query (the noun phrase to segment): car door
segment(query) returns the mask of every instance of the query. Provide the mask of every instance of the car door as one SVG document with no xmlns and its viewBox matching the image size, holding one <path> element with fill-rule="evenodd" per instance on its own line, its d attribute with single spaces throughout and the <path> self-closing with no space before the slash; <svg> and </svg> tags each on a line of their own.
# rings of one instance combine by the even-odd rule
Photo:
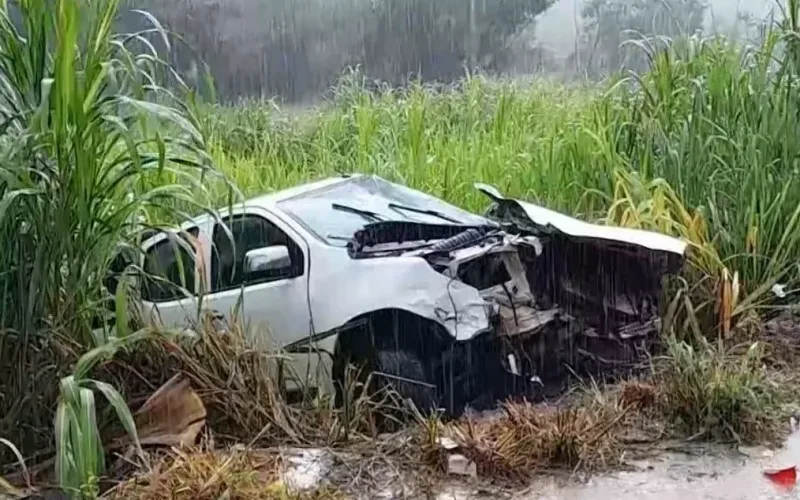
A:
<svg viewBox="0 0 800 500">
<path fill-rule="evenodd" d="M 265 210 L 257 208 L 249 208 L 243 211 L 224 217 L 214 225 L 211 235 L 210 265 L 209 269 L 210 291 L 203 299 L 203 307 L 229 318 L 238 307 L 239 318 L 247 325 L 247 331 L 256 347 L 267 348 L 281 347 L 305 338 L 311 334 L 311 320 L 308 298 L 308 252 L 304 240 L 293 230 Z M 245 257 L 249 251 L 282 245 L 288 249 L 289 266 L 273 269 L 268 269 L 252 274 L 245 273 Z"/>
<path fill-rule="evenodd" d="M 197 280 L 199 274 L 202 279 L 205 259 L 197 258 L 198 250 L 202 245 L 198 243 L 205 238 L 203 224 L 188 227 L 179 233 L 171 232 L 160 233 L 145 245 L 142 266 L 144 271 L 141 289 L 144 320 L 171 328 L 179 328 L 189 326 L 197 318 L 198 308 L 197 292 L 202 280 Z"/>
</svg>

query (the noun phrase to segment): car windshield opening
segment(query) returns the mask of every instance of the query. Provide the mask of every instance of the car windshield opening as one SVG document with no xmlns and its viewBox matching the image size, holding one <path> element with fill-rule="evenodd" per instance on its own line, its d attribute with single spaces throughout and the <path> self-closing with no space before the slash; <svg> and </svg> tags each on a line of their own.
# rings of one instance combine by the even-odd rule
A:
<svg viewBox="0 0 800 500">
<path fill-rule="evenodd" d="M 332 203 L 332 209 L 352 213 L 359 215 L 365 218 L 371 222 L 374 222 L 384 220 L 384 217 L 377 213 L 370 211 L 341 204 L 337 203 Z"/>
<path fill-rule="evenodd" d="M 426 209 L 422 209 L 414 207 L 393 203 L 389 203 L 388 207 L 397 210 L 403 210 L 421 214 L 433 216 L 446 221 L 458 224 L 462 223 L 461 222 L 438 211 L 434 210 Z"/>
<path fill-rule="evenodd" d="M 492 223 L 487 219 L 459 208 L 433 196 L 371 176 L 360 176 L 348 179 L 327 188 L 304 194 L 278 202 L 279 206 L 320 239 L 333 246 L 344 246 L 355 233 L 371 223 L 390 221 L 399 221 L 434 224 L 483 225 Z"/>
</svg>

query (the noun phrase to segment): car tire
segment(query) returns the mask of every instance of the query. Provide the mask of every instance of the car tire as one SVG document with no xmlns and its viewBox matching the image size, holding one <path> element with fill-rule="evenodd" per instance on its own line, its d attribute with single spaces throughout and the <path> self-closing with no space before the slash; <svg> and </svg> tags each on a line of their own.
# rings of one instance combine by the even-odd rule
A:
<svg viewBox="0 0 800 500">
<path fill-rule="evenodd" d="M 423 415 L 427 415 L 438 410 L 437 389 L 431 380 L 423 360 L 414 353 L 402 350 L 380 350 L 375 354 L 374 369 L 375 375 L 379 381 L 379 388 L 388 388 L 394 391 L 405 400 L 410 400 Z M 381 376 L 382 373 L 389 376 Z"/>
</svg>

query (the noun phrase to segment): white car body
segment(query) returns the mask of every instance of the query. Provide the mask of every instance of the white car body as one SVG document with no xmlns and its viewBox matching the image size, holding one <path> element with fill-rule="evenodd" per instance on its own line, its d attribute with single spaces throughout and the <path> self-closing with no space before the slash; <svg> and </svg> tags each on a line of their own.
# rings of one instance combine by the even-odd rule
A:
<svg viewBox="0 0 800 500">
<path fill-rule="evenodd" d="M 293 352 L 294 373 L 304 374 L 305 380 L 289 380 L 290 385 L 314 385 L 326 392 L 331 392 L 331 365 L 336 346 L 337 331 L 356 318 L 373 311 L 389 309 L 404 310 L 438 323 L 457 341 L 467 340 L 493 328 L 486 300 L 479 290 L 437 271 L 422 257 L 411 252 L 407 255 L 358 259 L 352 257 L 343 243 L 353 234 L 320 234 L 320 228 L 338 229 L 335 222 L 324 220 L 308 223 L 313 217 L 302 217 L 336 201 L 405 221 L 435 224 L 443 221 L 435 216 L 385 208 L 386 200 L 396 199 L 422 209 L 434 209 L 466 224 L 500 227 L 497 223 L 448 204 L 436 198 L 372 176 L 355 175 L 325 179 L 261 196 L 219 211 L 220 218 L 243 213 L 263 218 L 288 236 L 302 251 L 302 275 L 203 294 L 212 284 L 212 235 L 217 220 L 210 215 L 202 215 L 182 225 L 182 229 L 197 227 L 196 248 L 198 252 L 195 266 L 194 295 L 161 301 L 144 301 L 143 308 L 149 319 L 170 326 L 182 326 L 197 318 L 198 310 L 209 310 L 228 317 L 241 300 L 239 314 L 254 337 L 248 340 L 265 349 L 290 347 L 306 344 L 304 352 Z M 687 246 L 682 241 L 655 233 L 590 224 L 525 202 L 514 202 L 520 205 L 535 225 L 550 226 L 571 236 L 603 239 L 622 242 L 682 256 Z M 145 253 L 167 237 L 167 233 L 158 233 L 143 243 Z M 325 213 L 320 216 L 340 218 L 348 228 L 351 223 L 340 211 Z M 485 193 L 497 201 L 505 199 L 490 187 L 479 186 Z M 367 222 L 357 214 L 347 213 L 356 229 Z"/>
</svg>

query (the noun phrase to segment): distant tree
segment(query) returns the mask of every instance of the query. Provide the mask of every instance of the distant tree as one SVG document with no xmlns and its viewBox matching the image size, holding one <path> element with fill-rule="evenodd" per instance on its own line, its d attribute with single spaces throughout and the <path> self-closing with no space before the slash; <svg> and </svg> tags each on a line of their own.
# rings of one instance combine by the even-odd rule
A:
<svg viewBox="0 0 800 500">
<path fill-rule="evenodd" d="M 377 0 L 376 8 L 378 12 L 377 29 L 368 33 L 365 45 L 366 52 L 363 62 L 367 72 L 379 74 L 384 78 L 404 78 L 412 74 L 426 79 L 449 80 L 462 76 L 465 67 L 478 67 L 490 71 L 501 71 L 507 63 L 509 37 L 552 4 L 553 0 Z"/>
<path fill-rule="evenodd" d="M 129 6 L 150 10 L 187 41 L 173 47 L 172 58 L 187 72 L 201 60 L 207 64 L 217 83 L 219 93 L 227 99 L 258 95 L 277 96 L 296 101 L 326 90 L 348 66 L 358 66 L 369 77 L 400 84 L 413 74 L 429 80 L 449 81 L 463 76 L 464 66 L 478 66 L 490 71 L 500 71 L 507 62 L 507 40 L 517 29 L 546 8 L 554 0 L 128 0 Z M 134 17 L 125 17 L 124 23 L 135 23 Z"/>
<path fill-rule="evenodd" d="M 646 63 L 645 54 L 626 42 L 639 39 L 657 37 L 671 39 L 694 34 L 702 30 L 703 21 L 707 6 L 703 0 L 589 0 L 582 9 L 582 16 L 584 20 L 584 34 L 580 51 L 575 60 L 581 70 L 591 74 L 604 73 L 625 69 L 640 70 Z"/>
</svg>

